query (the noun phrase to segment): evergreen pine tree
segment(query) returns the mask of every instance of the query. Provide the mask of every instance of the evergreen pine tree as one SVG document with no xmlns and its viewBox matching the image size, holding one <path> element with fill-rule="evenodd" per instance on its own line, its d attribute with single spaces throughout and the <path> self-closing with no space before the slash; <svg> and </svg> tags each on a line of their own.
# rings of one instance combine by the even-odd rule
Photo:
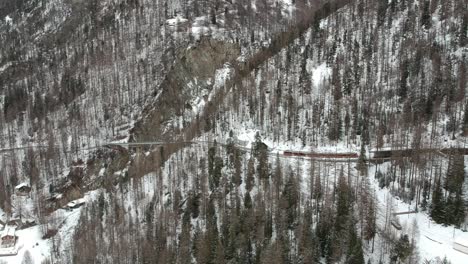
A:
<svg viewBox="0 0 468 264">
<path fill-rule="evenodd" d="M 241 152 L 237 149 L 235 149 L 234 152 L 233 156 L 234 162 L 234 167 L 233 182 L 236 186 L 240 186 L 242 183 L 242 159 L 240 153 Z"/>
<path fill-rule="evenodd" d="M 337 186 L 335 191 L 337 196 L 336 201 L 336 210 L 334 228 L 332 245 L 332 249 L 333 253 L 332 258 L 333 261 L 338 261 L 343 255 L 346 251 L 347 245 L 349 242 L 349 234 L 348 229 L 352 224 L 352 211 L 351 190 L 347 183 L 343 173 L 340 173 Z"/>
<path fill-rule="evenodd" d="M 377 231 L 376 228 L 376 208 L 374 199 L 371 195 L 368 205 L 367 204 L 368 207 L 366 211 L 365 220 L 364 233 L 363 238 L 368 241 L 372 239 L 375 235 Z"/>
<path fill-rule="evenodd" d="M 200 208 L 200 194 L 191 192 L 193 193 L 191 193 L 189 194 L 187 208 L 189 210 L 191 217 L 195 219 L 196 218 L 199 216 L 200 211 L 199 206 Z"/>
<path fill-rule="evenodd" d="M 384 23 L 386 15 L 385 16 L 388 6 L 388 1 L 386 0 L 378 0 L 378 6 L 377 13 L 378 21 L 378 25 L 382 25 Z"/>
<path fill-rule="evenodd" d="M 275 194 L 276 194 L 278 198 L 283 184 L 283 176 L 280 158 L 279 159 L 279 154 L 277 154 L 276 161 L 276 165 L 273 177 L 273 185 L 275 189 Z"/>
<path fill-rule="evenodd" d="M 325 208 L 324 212 L 321 213 L 315 230 L 316 232 L 316 236 L 318 240 L 321 256 L 327 260 L 331 260 L 331 256 L 333 255 L 332 240 L 332 236 L 333 238 L 335 232 L 333 227 L 333 223 L 334 217 L 333 219 L 331 208 Z"/>
<path fill-rule="evenodd" d="M 402 63 L 400 71 L 400 86 L 398 90 L 398 97 L 399 95 L 401 99 L 403 102 L 405 98 L 406 99 L 408 91 L 407 82 L 408 82 L 409 72 L 409 63 L 407 59 L 405 59 Z"/>
<path fill-rule="evenodd" d="M 426 180 L 425 179 L 423 186 L 422 200 L 421 205 L 422 210 L 425 211 L 427 209 L 428 201 L 427 201 L 429 194 L 429 182 Z"/>
<path fill-rule="evenodd" d="M 313 244 L 312 221 L 312 210 L 310 206 L 307 206 L 305 209 L 302 224 L 302 230 L 299 243 L 299 252 L 302 257 L 303 258 L 305 263 L 313 263 L 314 255 L 313 248 Z"/>
<path fill-rule="evenodd" d="M 216 188 L 220 186 L 219 185 L 222 175 L 223 161 L 221 157 L 216 157 L 215 160 L 215 168 L 213 174 L 213 181 L 214 185 Z"/>
<path fill-rule="evenodd" d="M 462 155 L 453 155 L 450 159 L 445 183 L 445 187 L 451 194 L 455 194 L 457 192 L 461 190 L 463 185 L 465 176 L 464 167 L 464 156 Z"/>
<path fill-rule="evenodd" d="M 463 121 L 463 129 L 464 135 L 468 135 L 468 102 L 465 102 L 464 118 Z"/>
<path fill-rule="evenodd" d="M 347 228 L 350 219 L 351 213 L 350 215 L 351 209 L 351 191 L 349 187 L 343 174 L 341 172 L 336 189 L 337 196 L 336 207 L 336 215 L 335 230 L 339 233 Z"/>
<path fill-rule="evenodd" d="M 208 174 L 210 177 L 213 173 L 215 165 L 215 161 L 217 146 L 217 142 L 215 139 L 213 146 L 210 147 L 208 151 Z"/>
<path fill-rule="evenodd" d="M 366 175 L 367 173 L 367 163 L 366 152 L 364 144 L 362 143 L 359 157 L 357 166 L 357 170 L 362 174 L 360 175 Z"/>
<path fill-rule="evenodd" d="M 294 175 L 291 173 L 288 180 L 285 185 L 284 188 L 281 199 L 282 208 L 286 211 L 287 220 L 287 224 L 289 229 L 293 229 L 296 224 L 297 210 L 298 202 L 299 198 L 298 187 L 294 178 Z"/>
<path fill-rule="evenodd" d="M 447 200 L 445 204 L 445 212 L 443 220 L 443 223 L 449 225 L 454 224 L 455 220 L 454 218 L 455 208 L 455 203 L 454 198 L 452 194 L 449 194 L 447 198 Z"/>
<path fill-rule="evenodd" d="M 436 182 L 432 195 L 432 199 L 431 206 L 430 215 L 433 220 L 438 223 L 443 223 L 444 221 L 444 217 L 445 213 L 444 208 L 445 210 L 445 203 L 440 182 L 440 177 Z"/>
<path fill-rule="evenodd" d="M 253 156 L 251 156 L 248 162 L 247 168 L 246 181 L 246 185 L 245 187 L 247 191 L 249 191 L 253 188 L 254 182 L 254 172 L 255 174 L 254 161 Z"/>
<path fill-rule="evenodd" d="M 254 155 L 256 158 L 258 162 L 257 168 L 257 172 L 260 179 L 267 179 L 269 178 L 269 174 L 268 153 L 268 146 L 262 142 L 260 134 L 257 132 L 255 136 L 255 140 Z"/>
<path fill-rule="evenodd" d="M 463 222 L 465 219 L 465 203 L 463 199 L 461 191 L 460 191 L 456 193 L 456 194 L 453 207 L 454 207 L 453 214 L 453 223 L 456 227 L 460 227 Z"/>
<path fill-rule="evenodd" d="M 404 263 L 404 262 L 411 254 L 413 249 L 408 237 L 408 235 L 404 234 L 406 235 L 402 235 L 398 241 L 396 241 L 391 253 L 391 263 Z"/>
<path fill-rule="evenodd" d="M 348 250 L 346 259 L 347 259 L 346 263 L 349 264 L 365 264 L 365 262 L 362 247 L 362 239 L 357 236 L 356 231 L 354 227 L 350 227 L 350 240 L 348 246 Z"/>
<path fill-rule="evenodd" d="M 244 199 L 244 207 L 247 209 L 251 209 L 252 207 L 252 200 L 249 192 L 246 192 Z"/>
<path fill-rule="evenodd" d="M 218 255 L 219 235 L 217 221 L 216 210 L 213 199 L 210 199 L 207 210 L 207 229 L 205 239 L 206 237 L 205 242 L 208 247 L 209 245 L 209 251 L 208 256 L 207 263 L 216 263 L 216 256 Z"/>
<path fill-rule="evenodd" d="M 468 32 L 468 14 L 465 13 L 463 17 L 462 24 L 460 28 L 459 39 L 459 45 L 462 47 L 466 45 L 468 41 L 467 30 Z"/>
<path fill-rule="evenodd" d="M 423 9 L 421 17 L 421 25 L 424 27 L 422 28 L 429 29 L 431 26 L 431 21 L 430 6 L 430 2 L 429 0 L 425 0 L 423 6 L 424 4 Z"/>
<path fill-rule="evenodd" d="M 318 172 L 315 176 L 314 183 L 314 190 L 312 195 L 313 199 L 315 199 L 317 203 L 317 205 L 320 199 L 321 199 L 323 194 L 321 182 L 320 175 Z"/>
</svg>

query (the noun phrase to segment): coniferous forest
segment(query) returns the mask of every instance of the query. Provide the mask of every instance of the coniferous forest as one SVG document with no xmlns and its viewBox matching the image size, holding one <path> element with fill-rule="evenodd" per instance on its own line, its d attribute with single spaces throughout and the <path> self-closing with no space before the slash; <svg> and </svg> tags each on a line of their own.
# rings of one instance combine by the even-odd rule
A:
<svg viewBox="0 0 468 264">
<path fill-rule="evenodd" d="M 462 0 L 11 0 L 0 1 L 0 264 L 21 263 L 210 263 L 275 263 L 418 264 L 468 264 L 468 98 L 467 94 L 468 35 L 468 1 Z"/>
</svg>

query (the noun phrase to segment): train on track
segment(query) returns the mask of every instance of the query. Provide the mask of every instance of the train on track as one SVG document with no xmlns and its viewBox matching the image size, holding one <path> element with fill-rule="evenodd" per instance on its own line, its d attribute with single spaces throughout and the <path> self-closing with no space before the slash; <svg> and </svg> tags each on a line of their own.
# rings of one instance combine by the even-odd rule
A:
<svg viewBox="0 0 468 264">
<path fill-rule="evenodd" d="M 369 161 L 383 162 L 387 160 L 398 159 L 431 153 L 442 155 L 451 155 L 455 154 L 468 155 L 468 148 L 454 147 L 446 148 L 439 149 L 435 148 L 407 149 L 381 150 L 374 150 L 370 151 L 369 156 L 365 158 Z M 332 159 L 343 160 L 356 160 L 360 157 L 359 153 L 353 152 L 311 152 L 286 150 L 278 154 L 288 157 L 302 157 L 315 159 L 334 160 Z M 185 142 L 144 142 L 122 143 L 109 143 L 102 145 L 114 150 L 125 151 L 130 147 L 157 146 L 162 146 L 170 144 L 213 144 L 216 142 L 206 141 L 189 141 Z M 237 146 L 238 149 L 245 151 L 250 151 L 250 148 L 241 146 Z M 224 146 L 227 144 L 217 143 L 220 146 Z M 275 153 L 271 153 L 272 156 Z"/>
<path fill-rule="evenodd" d="M 314 158 L 335 159 L 355 159 L 359 158 L 359 157 L 358 153 L 349 152 L 345 153 L 319 153 L 311 152 L 291 151 L 284 151 L 283 154 L 285 156 L 294 156 L 305 157 Z"/>
</svg>

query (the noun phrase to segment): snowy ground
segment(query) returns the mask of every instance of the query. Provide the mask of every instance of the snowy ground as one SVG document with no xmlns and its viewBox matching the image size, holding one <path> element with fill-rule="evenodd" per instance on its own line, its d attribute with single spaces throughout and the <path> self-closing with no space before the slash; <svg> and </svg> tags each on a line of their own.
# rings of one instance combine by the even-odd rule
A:
<svg viewBox="0 0 468 264">
<path fill-rule="evenodd" d="M 450 226 L 446 227 L 432 221 L 426 212 L 419 212 L 414 214 L 400 215 L 397 217 L 403 228 L 403 231 L 411 229 L 414 224 L 417 226 L 418 232 L 415 233 L 419 255 L 422 260 L 431 260 L 438 257 L 442 260 L 445 256 L 453 264 L 464 264 L 468 263 L 468 255 L 453 249 L 453 242 L 457 239 L 468 239 L 468 233 Z M 383 208 L 388 207 L 393 208 L 394 213 L 411 211 L 415 209 L 414 204 L 410 205 L 401 201 L 392 196 L 388 188 L 380 189 L 376 180 L 371 183 L 375 189 L 380 208 L 379 227 L 383 228 L 384 222 Z M 370 169 L 371 178 L 375 173 L 375 166 Z M 394 228 L 390 226 L 389 228 Z"/>
<path fill-rule="evenodd" d="M 70 249 L 74 230 L 78 224 L 82 208 L 78 208 L 68 211 L 63 209 L 59 209 L 46 218 L 50 229 L 57 229 L 57 234 L 51 239 L 42 239 L 43 233 L 42 226 L 40 225 L 35 226 L 21 230 L 16 230 L 17 242 L 14 251 L 17 251 L 17 254 L 13 256 L 6 256 L 0 257 L 0 263 L 12 264 L 21 263 L 27 250 L 28 250 L 35 263 L 40 263 L 46 259 L 50 259 L 53 251 L 53 240 L 60 241 L 58 250 L 56 249 L 59 254 L 68 254 Z M 96 199 L 100 191 L 99 189 L 86 194 L 83 199 L 88 203 L 90 203 Z M 0 211 L 0 216 L 4 213 Z"/>
<path fill-rule="evenodd" d="M 333 146 L 319 146 L 315 147 L 307 146 L 303 147 L 301 142 L 286 143 L 282 142 L 276 142 L 269 138 L 263 138 L 262 136 L 262 141 L 267 145 L 272 153 L 281 153 L 284 151 L 307 151 L 321 153 L 339 153 L 352 152 L 359 153 L 359 147 L 355 145 L 350 144 L 346 145 L 344 142 L 340 142 Z M 247 148 L 252 148 L 252 146 L 255 142 L 255 135 L 259 130 L 243 127 L 236 130 L 236 135 L 238 143 Z"/>
<path fill-rule="evenodd" d="M 0 257 L 0 262 L 2 261 L 6 263 L 21 263 L 21 262 L 26 251 L 29 251 L 33 260 L 37 263 L 42 263 L 40 262 L 50 255 L 51 250 L 51 246 L 48 240 L 43 240 L 41 231 L 39 226 L 35 226 L 33 227 L 16 231 L 16 235 L 18 238 L 15 249 L 18 253 L 17 255 L 13 256 Z"/>
</svg>

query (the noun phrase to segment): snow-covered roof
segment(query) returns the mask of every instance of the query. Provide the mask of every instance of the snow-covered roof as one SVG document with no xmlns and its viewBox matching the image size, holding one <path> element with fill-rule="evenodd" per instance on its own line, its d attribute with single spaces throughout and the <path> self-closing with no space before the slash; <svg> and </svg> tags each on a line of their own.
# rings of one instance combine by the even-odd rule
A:
<svg viewBox="0 0 468 264">
<path fill-rule="evenodd" d="M 68 203 L 67 206 L 69 207 L 73 207 L 75 206 L 84 204 L 87 201 L 83 198 L 82 198 L 75 200 Z"/>
<path fill-rule="evenodd" d="M 11 226 L 7 226 L 4 230 L 1 236 L 2 238 L 8 236 L 15 236 L 15 234 L 16 228 Z"/>
<path fill-rule="evenodd" d="M 169 19 L 167 19 L 167 24 L 170 26 L 175 26 L 179 24 L 185 23 L 189 20 L 188 19 L 178 16 L 177 17 Z"/>
<path fill-rule="evenodd" d="M 24 182 L 20 184 L 15 187 L 16 190 L 18 190 L 24 187 L 30 188 L 28 187 L 30 187 L 29 184 L 28 184 Z"/>
<path fill-rule="evenodd" d="M 12 21 L 13 21 L 11 17 L 7 15 L 5 18 L 5 21 L 6 23 L 11 25 Z"/>
</svg>

